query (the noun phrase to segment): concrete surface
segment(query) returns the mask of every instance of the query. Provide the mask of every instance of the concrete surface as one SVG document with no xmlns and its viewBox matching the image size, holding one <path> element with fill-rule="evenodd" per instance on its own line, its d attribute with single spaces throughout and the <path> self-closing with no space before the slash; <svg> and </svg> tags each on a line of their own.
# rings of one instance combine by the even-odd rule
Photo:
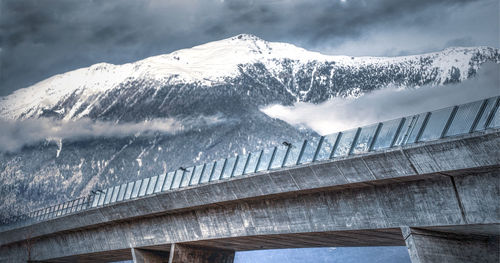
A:
<svg viewBox="0 0 500 263">
<path fill-rule="evenodd" d="M 0 262 L 21 262 L 27 259 L 27 239 L 33 260 L 56 262 L 72 262 L 78 260 L 94 262 L 104 259 L 132 258 L 130 248 L 148 250 L 169 251 L 171 244 L 204 249 L 238 251 L 259 248 L 327 246 L 369 246 L 405 244 L 399 227 L 406 226 L 433 231 L 438 228 L 451 233 L 460 232 L 489 238 L 499 235 L 500 210 L 499 195 L 500 155 L 500 131 L 494 130 L 459 137 L 401 147 L 275 171 L 271 171 L 159 194 L 93 209 L 43 222 L 27 227 L 0 232 Z"/>
<path fill-rule="evenodd" d="M 402 227 L 402 230 L 412 263 L 431 263 L 435 262 L 444 263 L 459 263 L 482 262 L 500 262 L 499 252 L 500 252 L 498 237 L 492 237 L 472 236 L 470 235 L 466 236 L 425 230 L 406 227 Z"/>
</svg>

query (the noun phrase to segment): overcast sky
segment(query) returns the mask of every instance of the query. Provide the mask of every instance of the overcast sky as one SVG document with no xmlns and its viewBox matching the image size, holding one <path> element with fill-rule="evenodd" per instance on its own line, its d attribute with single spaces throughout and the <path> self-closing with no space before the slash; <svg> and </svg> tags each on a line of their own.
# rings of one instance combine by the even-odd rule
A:
<svg viewBox="0 0 500 263">
<path fill-rule="evenodd" d="M 500 9 L 498 0 L 358 0 L 321 0 L 317 1 L 303 0 L 243 0 L 239 1 L 205 0 L 144 0 L 95 1 L 87 0 L 0 0 L 0 96 L 6 95 L 19 88 L 28 86 L 53 75 L 100 62 L 119 64 L 138 60 L 149 56 L 161 54 L 242 33 L 254 34 L 266 40 L 289 42 L 308 49 L 328 54 L 391 56 L 411 54 L 440 50 L 450 46 L 472 46 L 476 45 L 499 46 L 499 15 Z"/>
</svg>

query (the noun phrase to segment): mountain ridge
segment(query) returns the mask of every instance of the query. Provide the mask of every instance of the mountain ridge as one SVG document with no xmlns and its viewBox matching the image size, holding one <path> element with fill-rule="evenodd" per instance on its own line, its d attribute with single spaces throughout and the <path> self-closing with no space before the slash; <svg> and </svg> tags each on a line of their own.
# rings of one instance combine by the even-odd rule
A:
<svg viewBox="0 0 500 263">
<path fill-rule="evenodd" d="M 154 97 L 168 86 L 175 92 L 187 87 L 218 88 L 230 85 L 237 94 L 239 86 L 251 84 L 255 86 L 281 87 L 280 93 L 285 94 L 285 99 L 270 95 L 273 101 L 288 104 L 301 101 L 317 103 L 338 96 L 358 96 L 368 91 L 391 85 L 406 87 L 417 87 L 421 85 L 440 85 L 459 82 L 473 76 L 483 63 L 489 61 L 500 63 L 499 50 L 491 47 L 448 48 L 442 51 L 424 54 L 398 57 L 364 57 L 332 56 L 306 50 L 287 43 L 269 42 L 252 35 L 243 34 L 237 36 L 197 46 L 143 59 L 136 62 L 119 65 L 100 63 L 54 76 L 0 99 L 0 117 L 11 119 L 51 116 L 63 119 L 72 119 L 86 117 L 94 118 L 92 111 L 103 111 L 102 107 L 94 107 L 97 101 L 107 99 L 107 94 L 134 86 L 137 90 L 138 85 Z M 168 113 L 157 116 L 146 116 L 147 118 L 168 117 Z M 366 80 L 379 77 L 386 80 Z M 396 78 L 411 79 L 405 82 Z M 253 89 L 247 89 L 246 93 L 251 93 Z M 265 104 L 270 102 L 265 100 L 260 102 Z M 359 79 L 358 83 L 351 79 Z"/>
</svg>

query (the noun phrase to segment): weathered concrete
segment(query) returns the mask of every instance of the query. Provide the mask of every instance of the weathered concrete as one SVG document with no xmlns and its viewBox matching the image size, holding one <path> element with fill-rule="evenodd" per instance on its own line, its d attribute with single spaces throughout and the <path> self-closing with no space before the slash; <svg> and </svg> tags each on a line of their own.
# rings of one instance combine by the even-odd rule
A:
<svg viewBox="0 0 500 263">
<path fill-rule="evenodd" d="M 147 249 L 131 248 L 134 263 L 210 263 L 232 263 L 234 260 L 235 252 L 230 250 L 218 249 L 212 249 L 204 247 L 195 247 L 187 245 L 175 244 L 171 244 L 170 247 L 167 251 L 157 247 L 153 249 Z"/>
<path fill-rule="evenodd" d="M 188 262 L 193 263 L 215 263 L 213 262 L 222 263 L 233 263 L 234 259 L 235 252 L 227 250 L 216 250 L 204 248 L 200 248 L 177 244 L 172 244 L 170 251 L 169 263 L 184 263 Z"/>
<path fill-rule="evenodd" d="M 134 263 L 170 263 L 169 260 L 169 254 L 156 251 L 145 250 L 143 249 L 131 248 L 131 252 L 133 260 Z"/>
<path fill-rule="evenodd" d="M 499 131 L 489 131 L 456 138 L 414 145 L 276 171 L 272 171 L 159 194 L 139 199 L 118 203 L 47 221 L 28 227 L 3 232 L 0 236 L 0 260 L 9 260 L 15 255 L 25 256 L 24 240 L 30 233 L 32 259 L 60 262 L 72 261 L 80 255 L 102 255 L 126 250 L 130 255 L 130 247 L 143 248 L 176 244 L 234 250 L 255 249 L 255 241 L 265 243 L 261 248 L 275 248 L 279 242 L 284 242 L 283 247 L 293 247 L 359 245 L 404 245 L 402 235 L 396 238 L 388 233 L 403 226 L 424 228 L 443 227 L 455 229 L 459 226 L 479 226 L 489 235 L 498 235 L 499 209 L 500 141 Z M 343 237 L 337 239 L 319 238 L 326 233 L 344 233 Z M 310 237 L 305 241 L 300 241 L 299 235 Z M 221 240 L 230 240 L 225 245 Z"/>
<path fill-rule="evenodd" d="M 499 258 L 500 249 L 498 241 L 498 237 L 493 237 L 487 238 L 480 236 L 467 236 L 452 234 L 444 232 L 438 232 L 412 228 L 408 227 L 402 227 L 402 230 L 412 263 L 432 263 L 436 262 L 443 263 L 452 263 L 487 262 L 495 263 L 500 262 L 500 256 Z"/>
</svg>

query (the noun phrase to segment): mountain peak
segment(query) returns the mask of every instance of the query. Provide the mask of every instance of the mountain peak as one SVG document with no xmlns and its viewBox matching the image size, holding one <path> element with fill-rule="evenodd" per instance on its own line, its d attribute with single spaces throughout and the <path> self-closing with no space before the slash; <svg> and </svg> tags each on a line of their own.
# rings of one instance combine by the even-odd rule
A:
<svg viewBox="0 0 500 263">
<path fill-rule="evenodd" d="M 199 86 L 212 87 L 223 85 L 234 85 L 240 89 L 263 85 L 268 89 L 272 87 L 285 88 L 285 93 L 299 100 L 318 102 L 334 96 L 346 96 L 345 89 L 354 94 L 397 82 L 408 83 L 398 75 L 407 72 L 406 78 L 418 80 L 410 85 L 419 86 L 427 83 L 442 84 L 461 81 L 475 74 L 481 64 L 487 61 L 500 62 L 499 49 L 485 47 L 451 48 L 439 52 L 401 57 L 363 57 L 331 56 L 307 50 L 288 43 L 269 42 L 251 34 L 240 34 L 235 36 L 162 55 L 147 58 L 136 62 L 119 65 L 100 63 L 51 77 L 27 88 L 19 90 L 5 98 L 0 98 L 0 117 L 14 119 L 41 116 L 48 108 L 57 111 L 61 107 L 66 107 L 64 118 L 77 118 L 86 116 L 99 105 L 100 97 L 128 87 L 133 87 L 133 91 L 152 89 L 154 94 L 167 87 L 188 86 L 195 87 Z M 384 76 L 369 81 L 365 78 L 375 76 Z M 321 98 L 310 99 L 318 94 L 323 94 Z"/>
<path fill-rule="evenodd" d="M 250 34 L 243 33 L 245 34 L 240 34 L 232 37 L 229 39 L 234 40 L 238 40 L 249 41 L 247 40 L 256 41 L 266 41 L 254 35 Z"/>
</svg>

